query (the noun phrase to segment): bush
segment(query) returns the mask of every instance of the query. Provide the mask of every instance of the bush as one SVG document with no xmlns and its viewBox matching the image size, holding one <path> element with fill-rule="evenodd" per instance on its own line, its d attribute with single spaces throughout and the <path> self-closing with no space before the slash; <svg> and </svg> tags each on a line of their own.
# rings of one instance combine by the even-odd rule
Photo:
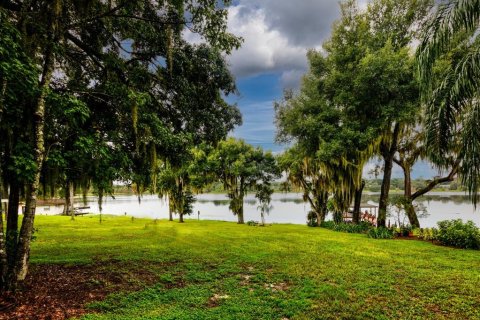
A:
<svg viewBox="0 0 480 320">
<path fill-rule="evenodd" d="M 394 230 L 392 229 L 381 227 L 377 228 L 372 228 L 368 230 L 367 234 L 369 238 L 378 239 L 393 239 L 394 237 Z"/>
<path fill-rule="evenodd" d="M 436 240 L 437 234 L 438 234 L 438 230 L 435 228 L 420 228 L 418 236 L 418 238 L 423 240 L 430 241 Z"/>
<path fill-rule="evenodd" d="M 336 225 L 334 221 L 325 221 L 321 223 L 320 227 L 332 230 L 334 230 L 335 226 Z"/>
<path fill-rule="evenodd" d="M 358 224 L 348 223 L 336 223 L 333 221 L 326 221 L 321 224 L 321 227 L 336 231 L 350 233 L 365 233 L 371 228 L 371 224 L 370 224 L 366 222 L 362 222 Z"/>
<path fill-rule="evenodd" d="M 258 226 L 259 224 L 259 222 L 252 220 L 248 221 L 246 224 L 249 226 Z"/>
<path fill-rule="evenodd" d="M 461 219 L 454 220 L 447 220 L 438 222 L 439 228 L 437 234 L 433 237 L 444 245 L 451 246 L 468 249 L 480 249 L 480 231 L 472 221 L 468 221 L 467 223 L 463 223 Z"/>
<path fill-rule="evenodd" d="M 409 237 L 410 235 L 413 231 L 412 227 L 409 225 L 403 225 L 398 228 L 394 228 L 394 235 L 397 237 Z"/>
</svg>

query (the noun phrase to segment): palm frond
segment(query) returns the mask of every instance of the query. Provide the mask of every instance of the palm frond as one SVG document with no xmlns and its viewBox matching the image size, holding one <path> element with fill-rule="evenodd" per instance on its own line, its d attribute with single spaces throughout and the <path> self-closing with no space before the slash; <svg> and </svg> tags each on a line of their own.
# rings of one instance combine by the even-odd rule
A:
<svg viewBox="0 0 480 320">
<path fill-rule="evenodd" d="M 419 74 L 422 85 L 427 86 L 431 85 L 432 81 L 432 69 L 437 59 L 451 48 L 455 36 L 460 32 L 464 32 L 475 37 L 479 26 L 480 14 L 480 0 L 453 0 L 439 5 L 437 10 L 426 25 L 425 28 L 423 40 L 417 49 L 417 60 L 419 68 Z"/>
<path fill-rule="evenodd" d="M 480 123 L 480 100 L 474 100 L 468 109 L 463 115 L 462 142 L 462 147 L 460 173 L 462 179 L 462 183 L 466 186 L 469 192 L 472 202 L 476 205 L 479 199 L 478 189 L 480 185 L 480 132 L 477 127 Z"/>
</svg>

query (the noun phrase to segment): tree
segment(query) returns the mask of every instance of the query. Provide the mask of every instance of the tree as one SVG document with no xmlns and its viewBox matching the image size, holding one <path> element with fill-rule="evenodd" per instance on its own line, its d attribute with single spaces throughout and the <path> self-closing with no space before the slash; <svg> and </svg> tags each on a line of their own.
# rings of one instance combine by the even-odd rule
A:
<svg viewBox="0 0 480 320">
<path fill-rule="evenodd" d="M 244 224 L 243 200 L 249 190 L 259 190 L 259 188 L 267 188 L 269 183 L 279 176 L 279 172 L 274 158 L 270 152 L 264 152 L 259 148 L 255 148 L 241 140 L 237 140 L 232 138 L 219 142 L 217 146 L 207 157 L 206 163 L 208 170 L 204 173 L 222 182 L 230 200 L 229 208 L 238 219 L 238 224 Z M 260 192 L 256 194 L 264 197 L 264 193 Z"/>
<path fill-rule="evenodd" d="M 415 37 L 419 23 L 423 20 L 430 5 L 430 1 L 402 1 L 378 0 L 370 3 L 366 11 L 361 12 L 354 1 L 348 1 L 342 4 L 342 16 L 334 26 L 331 38 L 324 46 L 327 56 L 329 75 L 323 89 L 332 103 L 345 114 L 342 124 L 363 137 L 359 146 L 360 150 L 369 151 L 376 151 L 384 158 L 384 175 L 381 190 L 378 222 L 381 227 L 385 225 L 387 207 L 393 161 L 393 157 L 397 149 L 399 131 L 403 123 L 411 121 L 415 116 L 415 110 L 419 104 L 417 86 L 413 66 L 413 60 L 409 53 L 408 45 Z"/>
<path fill-rule="evenodd" d="M 404 209 L 409 220 L 410 225 L 415 228 L 419 228 L 420 225 L 413 201 L 432 190 L 436 186 L 441 183 L 453 181 L 458 170 L 458 161 L 455 156 L 449 159 L 450 166 L 448 174 L 443 177 L 437 177 L 413 191 L 411 176 L 412 169 L 415 163 L 420 159 L 426 159 L 427 157 L 425 141 L 424 137 L 425 133 L 422 124 L 405 126 L 401 130 L 399 137 L 398 149 L 397 154 L 393 157 L 394 162 L 402 168 L 404 175 L 404 194 L 403 199 L 397 201 L 397 207 L 400 205 Z"/>
<path fill-rule="evenodd" d="M 369 54 L 361 61 L 356 82 L 356 88 L 360 94 L 360 99 L 372 105 L 377 107 L 377 117 L 372 119 L 370 126 L 378 126 L 380 136 L 378 150 L 384 161 L 383 172 L 383 178 L 379 203 L 378 226 L 385 226 L 391 177 L 394 157 L 398 150 L 398 143 L 402 126 L 415 118 L 415 113 L 419 105 L 417 86 L 413 66 L 413 60 L 409 55 L 406 47 L 396 52 L 388 42 L 384 47 L 374 54 Z"/>
<path fill-rule="evenodd" d="M 160 197 L 167 196 L 169 203 L 169 207 L 170 219 L 171 221 L 171 214 L 176 212 L 179 216 L 179 222 L 184 223 L 184 216 L 192 214 L 193 210 L 193 204 L 195 201 L 191 188 L 189 175 L 187 171 L 188 163 L 184 162 L 182 167 L 174 167 L 167 163 L 160 173 L 158 180 L 158 189 Z"/>
<path fill-rule="evenodd" d="M 309 157 L 303 153 L 300 147 L 294 146 L 283 153 L 278 159 L 279 167 L 287 173 L 287 179 L 295 186 L 299 187 L 303 192 L 303 199 L 309 203 L 311 208 L 311 211 L 316 217 L 317 224 L 320 225 L 325 219 L 328 212 L 327 209 L 327 201 L 329 197 L 330 189 L 328 177 L 322 169 L 321 164 L 318 160 Z"/>
<path fill-rule="evenodd" d="M 458 171 L 463 185 L 467 188 L 474 204 L 478 201 L 478 190 L 480 178 L 480 159 L 477 154 L 480 146 L 480 138 L 477 128 L 480 118 L 480 109 L 478 92 L 480 75 L 479 63 L 480 55 L 480 37 L 478 31 L 480 27 L 480 2 L 476 0 L 456 0 L 439 4 L 425 25 L 421 43 L 417 49 L 417 60 L 422 90 L 422 99 L 427 106 L 426 115 L 426 137 L 429 153 L 438 159 L 437 165 L 442 168 L 446 165 L 441 159 L 444 154 L 447 160 L 455 148 L 456 128 L 462 128 L 460 139 L 459 167 Z M 438 75 L 439 64 L 443 67 Z"/>
<path fill-rule="evenodd" d="M 255 196 L 259 202 L 258 210 L 259 208 L 261 215 L 261 225 L 265 225 L 265 215 L 270 213 L 272 206 L 270 205 L 271 199 L 271 194 L 272 196 L 274 190 L 273 189 L 270 182 L 267 181 L 258 186 L 256 192 Z"/>
<path fill-rule="evenodd" d="M 208 52 L 221 57 L 222 52 L 228 53 L 240 44 L 240 40 L 226 32 L 226 9 L 222 4 L 228 5 L 229 1 L 215 2 L 209 0 L 161 1 L 94 1 L 83 2 L 64 0 L 49 1 L 3 1 L 0 5 L 2 16 L 0 25 L 13 29 L 19 41 L 7 41 L 1 53 L 11 52 L 22 52 L 21 63 L 25 70 L 32 66 L 33 82 L 26 94 L 14 95 L 21 103 L 16 105 L 12 99 L 5 99 L 4 93 L 16 90 L 17 83 L 8 81 L 17 72 L 10 68 L 2 71 L 0 82 L 2 86 L 2 113 L 22 111 L 20 131 L 10 135 L 15 141 L 2 145 L 2 173 L 15 161 L 26 169 L 22 171 L 29 175 L 22 181 L 15 181 L 11 178 L 2 184 L 8 184 L 12 198 L 24 190 L 26 197 L 26 208 L 19 234 L 14 236 L 11 242 L 16 249 L 12 253 L 13 266 L 8 272 L 8 286 L 12 288 L 26 277 L 37 196 L 41 187 L 41 176 L 47 155 L 46 142 L 45 114 L 49 113 L 49 100 L 52 93 L 62 93 L 85 103 L 88 107 L 90 115 L 84 124 L 86 139 L 81 140 L 95 143 L 100 154 L 93 155 L 88 177 L 97 191 L 100 199 L 111 190 L 112 181 L 119 178 L 137 182 L 140 190 L 150 182 L 151 170 L 146 171 L 149 177 L 142 173 L 145 166 L 156 162 L 144 160 L 155 157 L 157 153 L 172 154 L 177 135 L 200 138 L 211 133 L 208 129 L 225 120 L 230 124 L 238 122 L 238 113 L 235 108 L 224 103 L 218 89 L 224 91 L 225 87 L 218 87 L 219 81 L 231 86 L 222 76 L 216 77 L 207 91 L 200 91 L 196 97 L 205 96 L 202 106 L 211 106 L 203 113 L 222 119 L 218 121 L 202 119 L 206 126 L 192 132 L 192 124 L 200 120 L 198 113 L 191 116 L 187 111 L 192 105 L 174 103 L 186 92 L 172 86 L 173 79 L 180 84 L 182 77 L 173 77 L 175 72 L 173 61 L 176 52 L 192 52 L 192 46 L 181 40 L 181 33 L 185 26 L 202 35 L 210 46 L 201 52 Z M 190 87 L 190 92 L 200 89 L 204 84 L 195 79 Z M 213 68 L 203 74 L 214 77 L 218 74 L 210 72 Z M 216 59 L 215 64 L 221 67 L 223 59 Z M 1 128 L 7 123 L 1 117 Z M 9 229 L 17 231 L 17 225 Z M 12 199 L 12 210 L 16 209 Z M 21 151 L 20 157 L 15 154 Z"/>
<path fill-rule="evenodd" d="M 415 110 L 418 105 L 418 90 L 414 75 L 413 61 L 407 46 L 414 37 L 417 24 L 423 17 L 429 6 L 429 1 L 400 1 L 378 0 L 371 3 L 365 12 L 359 10 L 355 1 L 346 1 L 341 4 L 342 17 L 334 25 L 331 38 L 324 45 L 325 54 L 313 52 L 309 53 L 310 73 L 305 77 L 299 96 L 292 98 L 286 94 L 284 105 L 279 104 L 277 108 L 277 125 L 280 129 L 279 138 L 290 137 L 299 142 L 310 156 L 323 162 L 325 166 L 331 168 L 331 178 L 337 206 L 338 211 L 348 209 L 350 199 L 356 194 L 355 209 L 355 221 L 358 221 L 362 186 L 361 174 L 363 166 L 372 154 L 379 153 L 384 159 L 384 174 L 381 191 L 379 221 L 380 225 L 385 225 L 386 213 L 393 161 L 393 157 L 397 150 L 398 137 L 401 125 L 415 117 Z"/>
</svg>

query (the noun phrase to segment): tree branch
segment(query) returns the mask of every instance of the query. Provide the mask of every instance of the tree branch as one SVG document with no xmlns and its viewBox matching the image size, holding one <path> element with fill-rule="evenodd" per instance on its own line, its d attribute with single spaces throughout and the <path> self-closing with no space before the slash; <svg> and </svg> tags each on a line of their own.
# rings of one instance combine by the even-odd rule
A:
<svg viewBox="0 0 480 320">
<path fill-rule="evenodd" d="M 393 162 L 394 162 L 403 169 L 404 169 L 404 165 L 402 161 L 399 159 L 395 157 L 393 157 Z"/>
<path fill-rule="evenodd" d="M 87 23 L 106 17 L 111 15 L 125 6 L 126 3 L 123 3 L 103 13 L 96 16 L 85 19 L 69 25 L 68 24 L 67 29 L 82 25 L 82 24 Z"/>
<path fill-rule="evenodd" d="M 102 69 L 104 68 L 104 67 L 100 61 L 101 59 L 101 55 L 90 48 L 79 39 L 67 31 L 65 35 L 68 40 L 69 40 L 84 52 L 91 58 L 94 63 Z"/>
<path fill-rule="evenodd" d="M 75 45 L 85 52 L 89 57 L 91 57 L 95 64 L 96 64 L 102 69 L 104 69 L 104 65 L 100 62 L 103 61 L 103 54 L 98 52 L 97 52 L 84 43 L 79 39 L 67 31 L 65 35 L 68 40 L 72 41 Z M 117 66 L 114 66 L 113 69 L 123 83 L 128 84 L 128 80 L 126 76 L 122 70 Z"/>
<path fill-rule="evenodd" d="M 428 184 L 428 185 L 421 189 L 415 192 L 411 197 L 412 201 L 413 200 L 427 193 L 432 190 L 435 186 L 441 183 L 452 181 L 454 180 L 454 178 L 458 171 L 458 169 L 460 162 L 458 159 L 453 166 L 450 172 L 447 176 L 440 178 L 435 179 Z"/>
</svg>

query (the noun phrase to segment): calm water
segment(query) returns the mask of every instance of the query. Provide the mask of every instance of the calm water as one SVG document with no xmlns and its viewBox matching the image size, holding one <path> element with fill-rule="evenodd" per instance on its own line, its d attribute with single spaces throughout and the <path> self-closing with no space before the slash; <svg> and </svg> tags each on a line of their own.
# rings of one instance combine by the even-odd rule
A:
<svg viewBox="0 0 480 320">
<path fill-rule="evenodd" d="M 472 220 L 480 227 L 480 209 L 476 210 L 463 193 L 432 193 L 427 196 L 422 197 L 418 202 L 427 208 L 427 216 L 420 218 L 421 227 L 435 227 L 438 220 L 455 219 Z M 168 203 L 156 196 L 143 196 L 139 202 L 137 196 L 118 196 L 114 199 L 106 198 L 103 204 L 103 214 L 122 215 L 147 218 L 160 219 L 168 218 Z M 306 216 L 310 208 L 309 204 L 303 202 L 301 194 L 293 193 L 275 193 L 272 198 L 272 209 L 266 220 L 270 223 L 283 223 L 306 224 Z M 197 196 L 197 201 L 194 206 L 194 214 L 190 217 L 197 219 L 197 212 L 200 211 L 200 219 L 232 221 L 236 221 L 236 217 L 228 209 L 229 200 L 225 195 L 213 194 L 203 194 Z M 253 220 L 260 221 L 260 212 L 253 194 L 246 197 L 244 205 L 245 221 Z M 49 207 L 38 207 L 37 214 L 58 214 L 62 212 L 64 206 L 51 206 Z M 99 213 L 96 197 L 88 197 L 88 212 Z M 368 194 L 364 196 L 363 203 L 378 204 L 378 194 Z M 397 219 L 393 215 L 390 219 L 392 224 Z"/>
</svg>

